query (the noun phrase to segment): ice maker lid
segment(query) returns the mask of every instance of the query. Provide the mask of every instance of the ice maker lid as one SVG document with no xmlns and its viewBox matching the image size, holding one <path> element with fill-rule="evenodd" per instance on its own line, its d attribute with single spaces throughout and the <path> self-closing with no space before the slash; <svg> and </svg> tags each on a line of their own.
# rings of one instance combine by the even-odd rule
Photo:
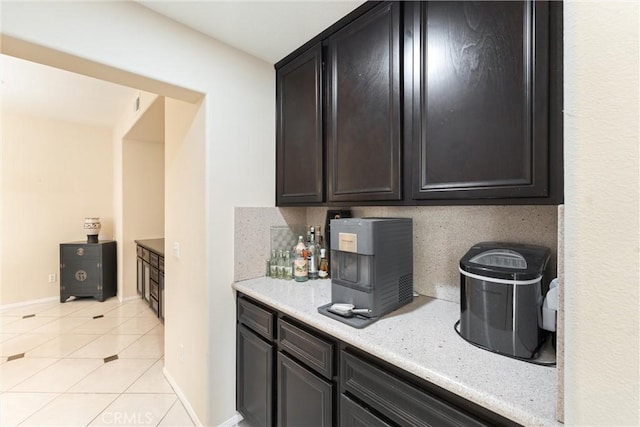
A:
<svg viewBox="0 0 640 427">
<path fill-rule="evenodd" d="M 525 258 L 519 253 L 513 250 L 507 249 L 493 249 L 481 253 L 473 257 L 469 262 L 482 265 L 489 267 L 499 267 L 519 269 L 521 270 L 527 268 L 527 263 Z"/>
<path fill-rule="evenodd" d="M 473 246 L 460 261 L 460 268 L 464 271 L 489 278 L 512 280 L 529 280 L 536 279 L 544 274 L 550 255 L 550 250 L 546 247 L 531 245 L 497 242 L 482 242 Z"/>
</svg>

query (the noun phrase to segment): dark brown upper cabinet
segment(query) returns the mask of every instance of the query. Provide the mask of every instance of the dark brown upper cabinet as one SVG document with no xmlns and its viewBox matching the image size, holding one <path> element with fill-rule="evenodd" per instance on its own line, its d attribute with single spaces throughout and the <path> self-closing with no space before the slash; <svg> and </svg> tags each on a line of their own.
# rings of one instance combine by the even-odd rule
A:
<svg viewBox="0 0 640 427">
<path fill-rule="evenodd" d="M 316 45 L 276 70 L 277 110 L 276 145 L 276 205 L 320 203 L 324 201 L 322 106 L 322 48 L 319 41 Z"/>
<path fill-rule="evenodd" d="M 492 199 L 543 198 L 549 195 L 550 166 L 549 91 L 549 5 L 545 2 L 518 1 L 476 2 L 435 2 L 407 3 L 407 28 L 412 34 L 412 51 L 405 49 L 408 68 L 404 78 L 413 98 L 407 112 L 413 122 L 407 133 L 412 132 L 411 161 L 405 166 L 411 168 L 411 191 L 413 199 Z"/>
<path fill-rule="evenodd" d="M 277 144 L 276 205 L 442 205 L 497 204 L 563 204 L 562 51 L 562 2 L 530 1 L 471 1 L 377 2 L 368 1 L 276 64 L 277 102 Z"/>
<path fill-rule="evenodd" d="M 397 2 L 383 4 L 371 10 L 332 35 L 327 40 L 326 73 L 327 79 L 326 122 L 327 172 L 327 202 L 387 201 L 398 201 L 402 199 L 401 162 L 401 131 L 400 16 L 401 4 Z"/>
</svg>

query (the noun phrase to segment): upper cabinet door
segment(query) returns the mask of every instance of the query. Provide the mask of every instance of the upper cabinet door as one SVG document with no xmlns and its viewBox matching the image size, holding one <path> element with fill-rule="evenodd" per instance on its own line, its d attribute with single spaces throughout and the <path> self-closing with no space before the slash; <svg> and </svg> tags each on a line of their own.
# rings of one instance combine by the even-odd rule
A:
<svg viewBox="0 0 640 427">
<path fill-rule="evenodd" d="M 280 68 L 276 70 L 277 102 L 276 157 L 276 205 L 323 203 L 323 147 L 322 116 L 322 47 L 319 43 Z"/>
<path fill-rule="evenodd" d="M 328 38 L 326 63 L 327 85 L 327 116 L 326 120 L 327 146 L 327 198 L 329 202 L 380 201 L 401 200 L 401 146 L 400 85 L 400 2 L 392 2 L 373 9 L 341 29 Z"/>
<path fill-rule="evenodd" d="M 549 104 L 549 16 L 547 2 L 516 1 L 512 2 L 436 2 L 413 3 L 414 11 L 408 24 L 413 34 L 413 53 L 408 66 L 412 68 L 413 83 L 413 106 L 408 106 L 407 113 L 412 115 L 412 191 L 414 199 L 473 199 L 547 197 L 549 186 L 549 131 L 548 126 Z"/>
</svg>

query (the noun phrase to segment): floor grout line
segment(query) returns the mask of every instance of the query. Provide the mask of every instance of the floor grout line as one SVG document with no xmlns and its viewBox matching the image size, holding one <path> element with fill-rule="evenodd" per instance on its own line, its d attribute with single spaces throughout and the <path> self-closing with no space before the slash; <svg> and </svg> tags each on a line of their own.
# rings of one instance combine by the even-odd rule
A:
<svg viewBox="0 0 640 427">
<path fill-rule="evenodd" d="M 59 304 L 52 303 L 32 310 L 23 307 L 7 313 L 0 312 L 0 318 L 11 318 L 7 324 L 15 323 L 28 318 L 50 318 L 50 320 L 22 332 L 5 334 L 12 335 L 1 343 L 0 347 L 14 339 L 32 334 L 33 338 L 25 339 L 25 360 L 51 359 L 51 363 L 47 363 L 25 376 L 19 376 L 19 381 L 12 385 L 11 389 L 0 392 L 25 395 L 53 395 L 52 399 L 46 400 L 45 404 L 35 404 L 28 414 L 21 414 L 18 424 L 23 423 L 43 410 L 52 406 L 57 399 L 72 395 L 104 395 L 115 396 L 106 405 L 98 404 L 102 408 L 86 425 L 95 422 L 115 402 L 128 396 L 166 396 L 164 402 L 171 405 L 154 408 L 157 417 L 156 425 L 160 425 L 180 400 L 171 386 L 168 392 L 165 387 L 157 391 L 147 391 L 142 386 L 141 391 L 131 391 L 135 385 L 159 363 L 164 364 L 164 347 L 160 348 L 160 354 L 156 356 L 134 357 L 123 358 L 118 356 L 128 349 L 139 345 L 134 354 L 146 354 L 145 345 L 150 345 L 148 355 L 157 351 L 157 339 L 164 342 L 164 333 L 158 333 L 158 327 L 164 325 L 148 314 L 151 312 L 148 306 L 133 300 L 101 307 L 91 302 L 81 301 L 77 309 L 67 309 L 74 301 L 64 302 L 64 308 Z M 115 344 L 119 350 L 110 354 L 118 359 L 111 362 L 145 360 L 151 363 L 130 381 L 120 392 L 70 392 L 74 387 L 106 364 L 103 357 L 71 356 L 105 336 L 126 336 L 134 339 L 120 349 L 119 344 Z M 13 391 L 19 386 L 45 370 L 64 360 L 99 360 L 103 362 L 85 373 L 62 392 L 41 388 L 36 379 L 32 384 L 37 391 Z M 35 331 L 57 321 L 59 325 L 67 324 L 60 319 L 85 318 L 70 327 L 58 327 L 59 331 Z M 54 346 L 46 349 L 41 356 L 30 356 L 30 353 L 55 341 L 59 341 L 61 347 L 57 354 Z M 90 326 L 91 321 L 102 321 L 101 325 L 114 324 L 102 332 L 91 331 Z M 92 336 L 91 340 L 75 348 L 73 336 Z M 13 356 L 22 352 L 21 343 L 17 340 L 13 344 L 19 352 L 13 352 Z M 49 336 L 42 342 L 38 341 L 37 335 Z M 162 380 L 166 381 L 163 372 L 159 370 Z M 49 351 L 57 356 L 51 357 L 46 355 Z M 151 384 L 158 380 L 150 377 Z M 193 424 L 189 417 L 187 422 Z M 59 309 L 57 314 L 52 312 Z M 4 369 L 6 361 L 2 363 Z M 34 345 L 29 342 L 39 343 Z M 127 326 L 121 327 L 128 322 Z"/>
</svg>

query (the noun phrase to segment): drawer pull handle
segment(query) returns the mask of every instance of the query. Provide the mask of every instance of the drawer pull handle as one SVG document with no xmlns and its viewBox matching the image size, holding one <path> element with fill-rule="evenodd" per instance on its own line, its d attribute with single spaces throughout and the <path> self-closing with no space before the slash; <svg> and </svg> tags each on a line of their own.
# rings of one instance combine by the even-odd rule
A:
<svg viewBox="0 0 640 427">
<path fill-rule="evenodd" d="M 84 248 L 77 248 L 76 252 L 78 256 L 83 256 L 84 254 Z"/>
</svg>

